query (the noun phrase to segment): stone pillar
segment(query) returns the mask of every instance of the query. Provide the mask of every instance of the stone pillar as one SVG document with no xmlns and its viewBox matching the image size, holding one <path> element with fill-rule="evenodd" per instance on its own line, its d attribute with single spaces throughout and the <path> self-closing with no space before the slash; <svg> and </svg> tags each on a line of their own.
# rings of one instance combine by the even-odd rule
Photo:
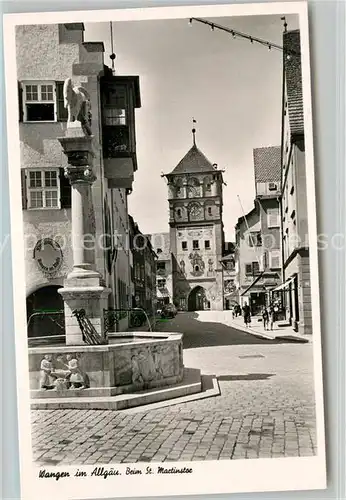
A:
<svg viewBox="0 0 346 500">
<path fill-rule="evenodd" d="M 76 317 L 72 312 L 83 308 L 87 316 L 97 332 L 106 344 L 107 339 L 105 335 L 103 310 L 107 308 L 107 299 L 110 289 L 106 288 L 102 277 L 95 269 L 95 248 L 96 240 L 92 241 L 92 236 L 95 236 L 94 221 L 94 216 L 91 187 L 96 178 L 93 172 L 92 163 L 93 154 L 92 149 L 92 136 L 86 135 L 78 122 L 72 122 L 67 129 L 66 136 L 58 139 L 68 159 L 68 165 L 65 169 L 65 174 L 70 180 L 72 192 L 72 207 L 71 211 L 72 227 L 73 271 L 67 276 L 63 288 L 58 289 L 64 300 L 66 340 L 66 345 L 84 345 L 82 333 Z"/>
</svg>

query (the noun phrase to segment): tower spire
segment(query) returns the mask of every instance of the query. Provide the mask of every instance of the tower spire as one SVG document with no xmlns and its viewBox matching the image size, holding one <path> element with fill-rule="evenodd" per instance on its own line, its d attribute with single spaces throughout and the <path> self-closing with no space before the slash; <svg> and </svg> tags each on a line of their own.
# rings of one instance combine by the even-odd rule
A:
<svg viewBox="0 0 346 500">
<path fill-rule="evenodd" d="M 192 130 L 193 138 L 193 146 L 196 146 L 196 139 L 195 134 L 196 136 L 196 130 L 195 125 L 197 122 L 193 117 L 192 122 L 193 126 Z"/>
</svg>

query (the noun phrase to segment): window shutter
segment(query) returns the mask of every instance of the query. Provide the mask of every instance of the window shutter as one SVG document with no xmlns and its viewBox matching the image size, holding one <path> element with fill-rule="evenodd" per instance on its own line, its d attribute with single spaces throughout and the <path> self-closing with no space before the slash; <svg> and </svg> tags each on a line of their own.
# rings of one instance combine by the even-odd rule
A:
<svg viewBox="0 0 346 500">
<path fill-rule="evenodd" d="M 280 225 L 279 209 L 277 208 L 273 208 L 275 209 L 268 209 L 267 216 L 268 214 L 268 227 L 279 227 Z"/>
<path fill-rule="evenodd" d="M 278 269 L 280 268 L 281 260 L 280 255 L 280 251 L 277 251 L 275 250 L 270 253 L 270 262 L 271 260 L 270 267 L 273 269 Z"/>
<path fill-rule="evenodd" d="M 60 121 L 67 121 L 68 115 L 68 111 L 66 107 L 65 109 L 64 102 L 63 90 L 64 82 L 57 81 L 56 83 L 55 81 L 56 87 L 56 96 L 57 116 L 57 120 Z"/>
<path fill-rule="evenodd" d="M 60 202 L 61 208 L 71 208 L 71 186 L 68 178 L 65 177 L 63 168 L 59 168 L 60 188 Z"/>
<path fill-rule="evenodd" d="M 28 202 L 27 197 L 27 190 L 26 173 L 25 169 L 21 169 L 21 184 L 22 202 L 22 207 L 23 209 L 27 209 Z"/>
<path fill-rule="evenodd" d="M 22 86 L 20 82 L 18 82 L 18 97 L 19 115 L 19 121 L 22 122 L 23 122 L 23 114 L 24 116 L 23 109 L 23 90 Z"/>
</svg>

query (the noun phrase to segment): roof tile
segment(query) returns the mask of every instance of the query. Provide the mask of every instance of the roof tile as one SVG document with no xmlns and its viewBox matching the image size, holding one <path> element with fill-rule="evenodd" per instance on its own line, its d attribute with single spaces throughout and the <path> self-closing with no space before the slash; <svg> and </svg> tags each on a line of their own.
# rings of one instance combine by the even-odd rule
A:
<svg viewBox="0 0 346 500">
<path fill-rule="evenodd" d="M 281 146 L 271 146 L 267 147 L 257 148 L 253 150 L 255 179 L 255 182 L 276 182 L 280 181 L 281 177 Z"/>
<path fill-rule="evenodd" d="M 283 38 L 283 47 L 285 51 L 284 62 L 287 97 L 288 111 L 291 133 L 296 134 L 303 134 L 304 132 L 303 94 L 302 83 L 300 47 L 300 30 L 295 30 L 284 33 Z"/>
<path fill-rule="evenodd" d="M 201 172 L 209 172 L 215 169 L 211 162 L 207 159 L 205 155 L 199 150 L 195 144 L 192 147 L 178 164 L 171 173 L 172 174 L 198 173 Z"/>
</svg>

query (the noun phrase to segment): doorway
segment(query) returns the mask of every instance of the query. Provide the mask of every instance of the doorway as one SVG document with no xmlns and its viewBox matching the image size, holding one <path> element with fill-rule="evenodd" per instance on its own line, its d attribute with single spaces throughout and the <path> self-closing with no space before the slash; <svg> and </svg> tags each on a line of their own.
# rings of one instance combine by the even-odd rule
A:
<svg viewBox="0 0 346 500">
<path fill-rule="evenodd" d="M 251 315 L 260 315 L 262 310 L 266 305 L 266 294 L 263 292 L 260 292 L 256 293 L 251 293 L 250 296 L 250 303 Z"/>
<path fill-rule="evenodd" d="M 188 299 L 188 310 L 190 311 L 194 311 L 203 310 L 207 308 L 207 303 L 205 291 L 203 287 L 199 286 L 196 286 L 190 293 Z"/>
</svg>

